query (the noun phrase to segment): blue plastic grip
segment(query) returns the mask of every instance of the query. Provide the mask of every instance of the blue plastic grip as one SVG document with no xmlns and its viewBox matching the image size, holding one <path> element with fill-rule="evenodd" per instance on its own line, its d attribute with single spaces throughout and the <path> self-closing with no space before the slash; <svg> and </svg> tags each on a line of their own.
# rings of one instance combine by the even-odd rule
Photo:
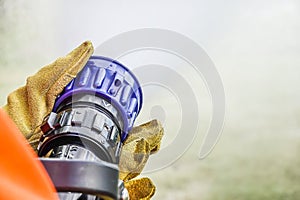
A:
<svg viewBox="0 0 300 200">
<path fill-rule="evenodd" d="M 62 102 L 76 94 L 82 94 L 87 93 L 96 95 L 110 102 L 120 113 L 123 123 L 123 128 L 121 138 L 122 142 L 127 138 L 128 133 L 132 128 L 135 120 L 142 107 L 142 91 L 138 80 L 130 70 L 120 63 L 109 58 L 97 56 L 92 56 L 83 69 L 65 88 L 56 100 L 53 110 L 55 112 Z"/>
</svg>

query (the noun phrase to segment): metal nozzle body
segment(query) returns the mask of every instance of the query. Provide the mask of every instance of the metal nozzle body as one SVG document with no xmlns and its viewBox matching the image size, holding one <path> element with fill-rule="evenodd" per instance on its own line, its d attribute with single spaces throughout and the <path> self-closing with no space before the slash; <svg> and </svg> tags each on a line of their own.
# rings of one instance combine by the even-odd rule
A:
<svg viewBox="0 0 300 200">
<path fill-rule="evenodd" d="M 93 199 L 113 199 L 124 198 L 124 191 L 119 191 L 118 181 L 118 166 L 122 143 L 126 138 L 142 106 L 142 92 L 139 84 L 135 76 L 125 67 L 121 64 L 113 60 L 102 57 L 91 57 L 82 71 L 65 88 L 61 95 L 57 98 L 52 112 L 45 121 L 41 128 L 44 134 L 41 138 L 38 150 L 38 155 L 45 158 L 41 158 L 59 193 L 61 199 L 84 199 L 88 200 Z"/>
</svg>

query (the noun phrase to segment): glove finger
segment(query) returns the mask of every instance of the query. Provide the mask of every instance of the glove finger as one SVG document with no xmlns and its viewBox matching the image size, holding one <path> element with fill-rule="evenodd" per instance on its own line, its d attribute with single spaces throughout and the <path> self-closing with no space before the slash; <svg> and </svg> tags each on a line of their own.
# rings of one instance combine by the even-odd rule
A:
<svg viewBox="0 0 300 200">
<path fill-rule="evenodd" d="M 34 75 L 28 78 L 25 86 L 11 93 L 8 97 L 8 102 L 4 109 L 14 121 L 20 130 L 29 141 L 30 142 L 37 142 L 40 135 L 34 132 L 40 132 L 39 127 L 46 115 L 51 111 L 56 97 L 63 89 L 76 75 L 84 66 L 93 52 L 93 47 L 91 42 L 85 42 L 79 46 L 66 56 L 58 59 L 53 63 L 42 68 Z"/>
<path fill-rule="evenodd" d="M 130 132 L 124 144 L 124 146 L 132 141 L 137 139 L 138 138 L 143 138 L 148 142 L 150 147 L 151 153 L 154 153 L 158 151 L 160 147 L 162 137 L 164 132 L 163 128 L 161 124 L 157 119 L 153 120 L 133 128 Z"/>
<path fill-rule="evenodd" d="M 139 175 L 143 169 L 148 159 L 150 154 L 158 151 L 163 134 L 163 129 L 161 123 L 157 120 L 154 120 L 133 128 L 128 137 L 124 143 L 120 159 L 120 178 L 123 180 L 128 180 L 133 178 Z"/>
<path fill-rule="evenodd" d="M 34 131 L 33 135 L 28 139 L 29 143 L 35 148 L 38 143 L 41 133 L 39 128 L 40 124 L 46 115 L 51 112 L 56 98 L 62 91 L 66 85 L 70 82 L 85 65 L 89 58 L 93 52 L 93 47 L 91 42 L 86 41 L 67 55 L 67 56 L 57 59 L 54 63 L 47 66 L 43 68 L 35 75 L 27 80 L 27 92 L 28 90 L 33 102 L 29 103 L 41 102 L 41 106 L 37 106 L 37 109 L 32 109 L 32 114 L 37 117 L 36 113 L 40 114 L 35 120 L 34 125 L 39 127 Z M 39 84 L 45 82 L 45 86 L 39 87 L 35 86 Z"/>
<path fill-rule="evenodd" d="M 41 121 L 41 118 L 44 118 L 46 113 L 47 114 L 50 112 L 54 104 L 54 102 L 57 96 L 64 88 L 76 75 L 84 66 L 94 50 L 90 42 L 85 42 L 70 53 L 66 56 L 58 59 L 53 63 L 43 68 L 34 75 L 27 79 L 27 85 L 26 85 L 29 98 L 29 104 L 37 106 L 32 106 L 30 114 L 32 118 L 33 122 L 37 123 Z M 44 112 L 40 112 L 41 109 Z"/>
<path fill-rule="evenodd" d="M 149 143 L 143 138 L 138 138 L 140 139 L 133 140 L 125 145 L 123 146 L 121 155 L 120 160 L 119 167 L 120 171 L 119 175 L 122 180 L 126 181 L 135 177 L 139 175 L 143 169 L 149 157 L 150 153 Z"/>
<path fill-rule="evenodd" d="M 152 181 L 148 178 L 139 178 L 141 179 L 136 179 L 125 182 L 124 184 L 129 193 L 130 199 L 137 200 L 135 199 L 144 200 L 149 200 L 154 194 L 156 189 L 155 186 Z"/>
<path fill-rule="evenodd" d="M 47 92 L 47 101 L 48 111 L 49 113 L 52 109 L 53 105 L 56 98 L 62 91 L 65 87 L 82 69 L 85 65 L 92 54 L 93 52 L 93 47 L 91 41 L 87 41 L 85 42 L 75 49 L 65 57 L 56 61 L 56 66 L 66 66 L 67 64 L 67 67 L 62 67 L 62 72 L 56 76 L 56 75 L 52 77 L 52 82 L 53 82 L 50 86 L 49 90 Z"/>
</svg>

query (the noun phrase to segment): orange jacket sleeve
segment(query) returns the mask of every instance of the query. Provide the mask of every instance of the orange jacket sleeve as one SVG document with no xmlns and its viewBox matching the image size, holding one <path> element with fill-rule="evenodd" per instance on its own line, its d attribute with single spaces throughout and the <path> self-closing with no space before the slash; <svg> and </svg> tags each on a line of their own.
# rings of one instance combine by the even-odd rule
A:
<svg viewBox="0 0 300 200">
<path fill-rule="evenodd" d="M 16 126 L 1 108 L 0 111 L 0 200 L 12 200 L 16 199 L 33 200 L 58 200 L 58 197 L 55 191 L 55 189 L 51 180 L 43 166 L 38 160 L 36 155 Z"/>
</svg>

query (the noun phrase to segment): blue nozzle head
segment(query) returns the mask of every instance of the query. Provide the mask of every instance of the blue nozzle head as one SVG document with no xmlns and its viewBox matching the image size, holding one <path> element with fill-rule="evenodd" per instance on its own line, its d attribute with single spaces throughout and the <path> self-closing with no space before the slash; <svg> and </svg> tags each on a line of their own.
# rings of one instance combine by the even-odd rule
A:
<svg viewBox="0 0 300 200">
<path fill-rule="evenodd" d="M 126 138 L 133 125 L 135 120 L 141 109 L 142 105 L 142 91 L 138 80 L 130 70 L 120 63 L 109 58 L 97 56 L 92 56 L 83 69 L 65 88 L 56 100 L 53 110 L 55 112 L 64 103 L 66 99 L 70 99 L 74 94 L 92 94 L 110 103 L 118 112 L 118 118 L 120 118 L 122 122 L 121 129 L 121 141 L 123 142 Z"/>
</svg>

